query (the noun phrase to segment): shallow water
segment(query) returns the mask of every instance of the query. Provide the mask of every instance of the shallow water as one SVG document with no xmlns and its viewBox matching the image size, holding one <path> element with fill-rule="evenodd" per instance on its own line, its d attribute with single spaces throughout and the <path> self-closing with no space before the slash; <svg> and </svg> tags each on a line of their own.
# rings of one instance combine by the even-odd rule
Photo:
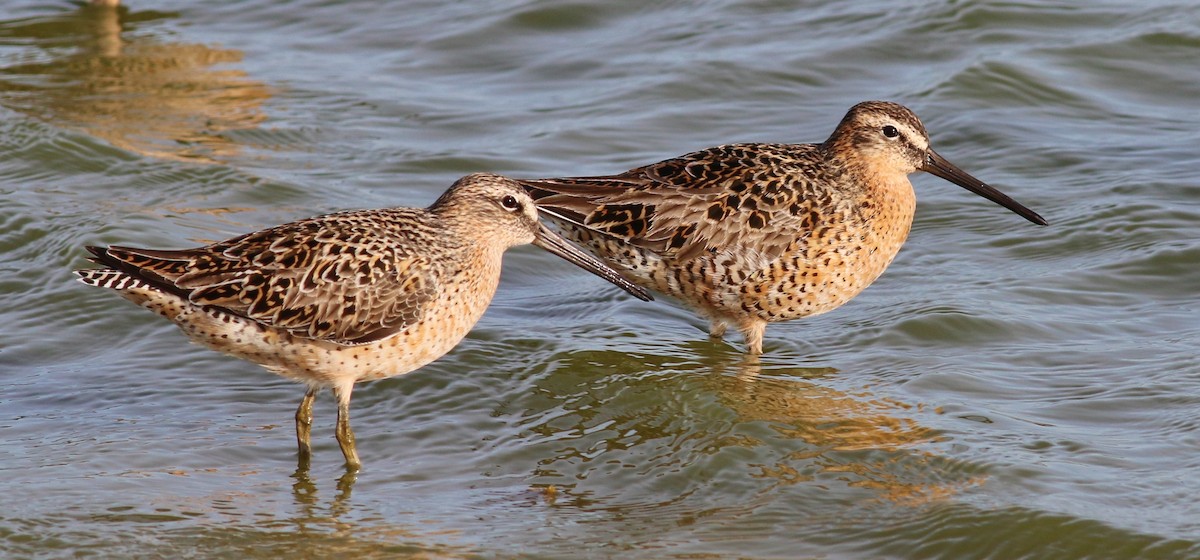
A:
<svg viewBox="0 0 1200 560">
<path fill-rule="evenodd" d="M 718 1 L 647 6 L 644 2 L 196 2 L 131 0 L 115 13 L 59 1 L 16 0 L 0 10 L 0 520 L 0 557 L 327 556 L 505 557 L 1200 558 L 1200 173 L 1200 11 L 1187 2 L 902 2 L 811 3 Z M 909 242 L 886 274 L 859 298 L 827 315 L 770 327 L 761 364 L 745 362 L 736 347 L 707 341 L 704 321 L 668 299 L 644 304 L 534 248 L 512 250 L 496 302 L 462 346 L 418 373 L 358 387 L 354 420 L 365 470 L 344 481 L 328 394 L 317 401 L 312 472 L 297 474 L 291 416 L 304 390 L 248 364 L 191 345 L 171 326 L 114 296 L 73 282 L 70 269 L 84 265 L 84 243 L 183 247 L 334 209 L 427 204 L 461 174 L 487 170 L 518 176 L 612 173 L 702 147 L 733 141 L 820 142 L 851 104 L 873 98 L 902 101 L 922 115 L 939 153 L 1048 217 L 1043 229 L 933 177 L 914 177 L 921 203 Z"/>
</svg>

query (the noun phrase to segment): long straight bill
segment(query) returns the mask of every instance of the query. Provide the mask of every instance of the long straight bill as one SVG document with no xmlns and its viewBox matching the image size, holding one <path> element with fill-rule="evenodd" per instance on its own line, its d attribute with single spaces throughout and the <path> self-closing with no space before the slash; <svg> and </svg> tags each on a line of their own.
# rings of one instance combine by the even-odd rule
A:
<svg viewBox="0 0 1200 560">
<path fill-rule="evenodd" d="M 951 163 L 932 150 L 929 150 L 926 163 L 922 170 L 951 182 L 1004 207 L 1033 223 L 1040 225 L 1049 225 L 1043 217 L 992 187 L 972 176 Z"/>
<path fill-rule="evenodd" d="M 549 229 L 543 224 L 539 223 L 539 227 L 534 244 L 616 285 L 641 300 L 650 301 L 654 298 L 642 288 L 630 282 L 614 270 L 594 257 L 575 246 L 557 233 Z"/>
</svg>

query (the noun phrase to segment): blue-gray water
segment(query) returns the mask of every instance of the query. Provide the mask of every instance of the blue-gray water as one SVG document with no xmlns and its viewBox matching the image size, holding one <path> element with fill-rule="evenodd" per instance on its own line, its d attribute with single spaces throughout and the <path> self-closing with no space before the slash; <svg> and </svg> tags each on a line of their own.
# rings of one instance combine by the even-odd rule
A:
<svg viewBox="0 0 1200 560">
<path fill-rule="evenodd" d="M 9 0 L 0 14 L 0 557 L 369 557 L 878 558 L 1196 558 L 1200 553 L 1200 10 L 1191 2 L 639 2 L 329 2 L 130 0 L 115 13 L 57 0 Z M 358 387 L 353 408 L 364 468 L 353 486 L 343 487 L 329 395 L 317 401 L 312 473 L 296 477 L 292 415 L 304 389 L 252 366 L 187 343 L 173 326 L 115 296 L 74 283 L 70 269 L 85 266 L 83 244 L 184 247 L 335 209 L 428 204 L 457 177 L 480 170 L 523 176 L 611 173 L 707 146 L 734 141 L 820 142 L 852 103 L 867 99 L 900 100 L 923 117 L 939 153 L 1049 218 L 1043 229 L 935 177 L 914 176 L 920 200 L 912 235 L 889 271 L 859 298 L 827 315 L 770 327 L 757 377 L 736 348 L 707 341 L 703 320 L 669 300 L 644 304 L 533 247 L 510 252 L 500 293 L 486 316 L 458 349 L 418 373 Z"/>
</svg>

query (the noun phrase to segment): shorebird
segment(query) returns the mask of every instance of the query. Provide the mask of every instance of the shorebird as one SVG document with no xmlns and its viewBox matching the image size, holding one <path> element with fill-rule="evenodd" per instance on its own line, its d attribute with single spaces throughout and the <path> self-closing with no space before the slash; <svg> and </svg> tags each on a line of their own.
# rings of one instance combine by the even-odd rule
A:
<svg viewBox="0 0 1200 560">
<path fill-rule="evenodd" d="M 308 389 L 295 416 L 301 466 L 306 466 L 311 456 L 310 434 L 313 402 L 319 389 L 330 386 L 338 402 L 336 437 L 350 472 L 361 466 L 349 420 L 349 403 L 354 384 L 408 373 L 444 355 L 459 343 L 483 314 L 498 287 L 504 250 L 531 242 L 619 286 L 639 298 L 649 300 L 651 296 L 541 224 L 533 201 L 517 183 L 499 175 L 475 174 L 460 179 L 428 208 L 395 208 L 341 212 L 288 223 L 194 249 L 158 250 L 114 246 L 86 248 L 103 268 L 76 270 L 83 284 L 116 290 L 121 296 L 172 321 L 195 342 L 260 365 L 277 374 L 306 384 Z"/>
<path fill-rule="evenodd" d="M 871 284 L 891 263 L 909 233 L 915 209 L 915 194 L 907 175 L 919 170 L 931 173 L 1001 205 L 1035 224 L 1047 225 L 1041 216 L 955 166 L 931 149 L 925 127 L 911 110 L 894 102 L 868 101 L 853 106 L 825 142 L 817 144 L 729 144 L 702 150 L 610 176 L 521 180 L 544 214 L 563 227 L 565 232 L 638 284 L 675 297 L 710 319 L 712 337 L 721 338 L 730 324 L 742 331 L 749 354 L 760 354 L 766 324 L 821 314 L 841 306 Z"/>
</svg>

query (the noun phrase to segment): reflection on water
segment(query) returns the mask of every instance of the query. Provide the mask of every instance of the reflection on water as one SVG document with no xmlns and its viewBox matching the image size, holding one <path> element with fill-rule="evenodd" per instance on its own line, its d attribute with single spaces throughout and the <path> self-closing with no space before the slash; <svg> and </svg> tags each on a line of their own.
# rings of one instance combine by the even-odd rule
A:
<svg viewBox="0 0 1200 560">
<path fill-rule="evenodd" d="M 345 480 L 340 480 L 335 493 L 324 495 L 329 481 L 313 480 L 306 473 L 295 477 L 293 505 L 279 501 L 273 480 L 231 487 L 215 481 L 210 490 L 192 494 L 183 483 L 175 485 L 181 492 L 168 491 L 157 495 L 140 495 L 136 490 L 106 506 L 84 511 L 66 501 L 60 510 L 42 517 L 8 517 L 6 512 L 0 512 L 0 542 L 5 542 L 5 557 L 53 557 L 56 551 L 66 556 L 87 555 L 80 541 L 102 551 L 98 556 L 108 558 L 175 558 L 189 555 L 179 551 L 204 551 L 205 558 L 434 558 L 463 557 L 466 552 L 449 543 L 454 535 L 451 531 L 434 531 L 419 525 L 392 522 L 369 507 L 353 503 Z M 177 473 L 170 476 L 215 480 L 225 477 L 244 480 L 257 478 L 257 474 L 214 471 Z M 147 526 L 159 527 L 151 533 L 143 532 Z"/>
<path fill-rule="evenodd" d="M 238 493 L 227 493 L 197 499 L 185 507 L 177 497 L 151 514 L 140 508 L 115 507 L 104 513 L 92 515 L 88 521 L 93 526 L 110 527 L 116 535 L 127 534 L 130 528 L 151 523 L 176 527 L 151 539 L 143 538 L 111 543 L 106 550 L 119 557 L 123 549 L 128 557 L 177 557 L 180 550 L 203 550 L 205 557 L 273 558 L 391 558 L 400 555 L 405 558 L 438 558 L 461 557 L 465 554 L 453 546 L 437 543 L 443 539 L 419 528 L 393 523 L 377 518 L 357 516 L 344 496 L 320 501 L 314 493 L 296 512 L 270 511 L 271 504 L 264 503 L 261 496 Z M 57 548 L 43 545 L 40 550 Z"/>
<path fill-rule="evenodd" d="M 295 481 L 292 487 L 296 504 L 308 512 L 318 504 L 317 495 L 317 484 L 312 478 L 308 462 L 303 460 L 292 476 Z M 358 471 L 347 472 L 338 478 L 337 483 L 338 492 L 330 508 L 335 514 L 347 511 L 348 503 L 352 495 L 353 487 L 358 477 Z"/>
<path fill-rule="evenodd" d="M 864 490 L 863 499 L 913 507 L 942 500 L 983 481 L 981 475 L 964 472 L 964 466 L 928 450 L 944 439 L 936 431 L 919 424 L 906 413 L 917 407 L 874 397 L 867 389 L 848 392 L 833 387 L 843 374 L 834 369 L 767 365 L 733 354 L 682 361 L 640 355 L 648 363 L 605 374 L 595 364 L 629 364 L 630 360 L 601 352 L 578 352 L 565 357 L 551 374 L 535 383 L 537 391 L 520 405 L 525 416 L 519 423 L 524 448 L 541 449 L 532 478 L 534 488 L 552 493 L 550 504 L 627 514 L 671 508 L 682 514 L 700 509 L 708 490 L 732 491 L 729 485 L 743 486 L 745 507 L 771 502 L 766 497 L 782 488 L 804 482 Z M 605 496 L 597 486 L 626 488 Z"/>
<path fill-rule="evenodd" d="M 228 67 L 242 60 L 241 51 L 170 41 L 169 34 L 140 29 L 158 21 L 174 19 L 178 14 L 157 12 L 134 12 L 123 6 L 85 5 L 77 10 L 51 15 L 0 22 L 0 47 L 17 46 L 17 55 L 0 59 L 15 62 L 0 68 L 0 105 L 61 126 L 72 126 L 107 141 L 117 147 L 147 156 L 169 159 L 210 162 L 237 154 L 239 146 L 222 135 L 230 131 L 254 128 L 267 118 L 260 107 L 272 94 L 263 83 L 249 79 L 243 71 Z"/>
<path fill-rule="evenodd" d="M 785 2 L 623 3 L 478 2 L 340 3 L 133 1 L 115 11 L 84 9 L 82 0 L 10 0 L 0 4 L 0 302 L 0 433 L 0 489 L 0 557 L 527 557 L 732 558 L 1200 558 L 1198 316 L 1200 194 L 1195 175 L 1200 28 L 1187 2 L 1109 3 L 941 2 L 903 11 L 888 2 L 836 3 L 799 10 Z M 921 109 L 943 148 L 1059 213 L 1053 234 L 1032 237 L 976 216 L 977 204 L 917 176 L 924 209 L 902 259 L 864 296 L 835 314 L 788 326 L 758 367 L 697 335 L 695 318 L 671 303 L 644 305 L 575 285 L 523 250 L 506 262 L 504 292 L 462 349 L 420 373 L 363 387 L 363 436 L 371 439 L 372 469 L 342 483 L 340 462 L 322 461 L 296 476 L 291 435 L 280 434 L 294 387 L 222 356 L 188 349 L 177 333 L 71 281 L 84 242 L 163 239 L 154 246 L 185 246 L 328 209 L 435 197 L 452 175 L 487 167 L 516 174 L 599 173 L 720 142 L 804 139 L 855 100 L 896 98 Z"/>
<path fill-rule="evenodd" d="M 983 483 L 981 477 L 954 477 L 945 481 L 945 473 L 937 473 L 945 458 L 917 448 L 921 445 L 944 440 L 938 433 L 896 413 L 915 407 L 900 402 L 876 399 L 867 390 L 853 394 L 806 380 L 837 374 L 835 369 L 774 368 L 764 377 L 756 357 L 742 363 L 737 376 L 712 376 L 711 381 L 722 402 L 737 414 L 740 422 L 765 422 L 782 437 L 805 442 L 808 447 L 792 451 L 771 465 L 752 465 L 762 470 L 754 476 L 776 480 L 779 485 L 815 480 L 819 474 L 835 474 L 849 485 L 875 490 L 881 499 L 914 505 L 952 496 L 965 487 Z M 807 465 L 812 474 L 805 474 L 796 467 L 797 463 Z"/>
</svg>

